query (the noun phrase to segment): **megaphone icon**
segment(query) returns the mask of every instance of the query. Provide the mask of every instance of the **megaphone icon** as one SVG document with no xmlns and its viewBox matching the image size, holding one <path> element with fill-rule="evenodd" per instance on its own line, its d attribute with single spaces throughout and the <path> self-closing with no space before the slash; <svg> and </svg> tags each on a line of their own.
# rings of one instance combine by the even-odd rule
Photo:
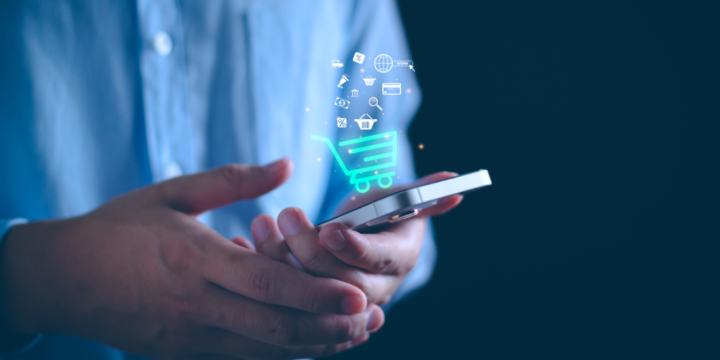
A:
<svg viewBox="0 0 720 360">
<path fill-rule="evenodd" d="M 349 81 L 349 80 L 346 75 L 342 75 L 342 77 L 338 85 L 339 88 L 344 88 L 341 85 L 348 81 Z"/>
</svg>

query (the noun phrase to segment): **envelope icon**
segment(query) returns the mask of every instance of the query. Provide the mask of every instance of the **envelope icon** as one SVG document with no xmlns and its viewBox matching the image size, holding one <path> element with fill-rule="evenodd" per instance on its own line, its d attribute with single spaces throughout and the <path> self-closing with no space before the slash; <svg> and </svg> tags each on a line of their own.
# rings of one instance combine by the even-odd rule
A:
<svg viewBox="0 0 720 360">
<path fill-rule="evenodd" d="M 347 122 L 346 118 L 337 118 L 337 124 L 338 128 L 346 128 L 347 126 Z"/>
</svg>

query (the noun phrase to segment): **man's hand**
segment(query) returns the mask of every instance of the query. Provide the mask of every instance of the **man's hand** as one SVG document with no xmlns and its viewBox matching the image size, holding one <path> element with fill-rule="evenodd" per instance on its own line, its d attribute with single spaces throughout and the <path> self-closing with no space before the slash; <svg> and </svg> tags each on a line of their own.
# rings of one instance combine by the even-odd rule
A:
<svg viewBox="0 0 720 360">
<path fill-rule="evenodd" d="M 62 333 L 93 339 L 130 352 L 157 358 L 285 358 L 316 357 L 335 353 L 366 340 L 369 332 L 378 329 L 384 321 L 382 310 L 374 305 L 366 306 L 366 297 L 360 289 L 338 280 L 316 277 L 241 246 L 237 246 L 195 219 L 194 215 L 243 199 L 255 198 L 281 185 L 292 173 L 292 162 L 282 159 L 263 168 L 232 164 L 210 171 L 174 179 L 120 196 L 87 215 L 72 219 L 31 223 L 14 227 L 6 236 L 0 254 L 0 283 L 2 328 L 17 333 Z M 247 239 L 234 239 L 236 243 L 247 244 Z"/>
<path fill-rule="evenodd" d="M 406 276 L 414 267 L 420 254 L 426 225 L 425 217 L 441 214 L 458 205 L 463 198 L 459 194 L 441 200 L 438 204 L 424 210 L 416 217 L 382 228 L 379 232 L 362 234 L 352 230 L 341 224 L 335 223 L 324 226 L 319 233 L 302 210 L 295 208 L 285 209 L 278 217 L 277 226 L 271 217 L 264 215 L 257 217 L 253 222 L 251 231 L 258 251 L 272 258 L 296 267 L 305 269 L 312 274 L 340 280 L 354 285 L 363 290 L 367 297 L 369 303 L 383 304 L 387 302 Z M 419 180 L 412 187 L 449 178 L 458 174 L 444 172 L 431 175 Z M 374 197 L 383 197 L 385 193 L 378 193 Z"/>
</svg>

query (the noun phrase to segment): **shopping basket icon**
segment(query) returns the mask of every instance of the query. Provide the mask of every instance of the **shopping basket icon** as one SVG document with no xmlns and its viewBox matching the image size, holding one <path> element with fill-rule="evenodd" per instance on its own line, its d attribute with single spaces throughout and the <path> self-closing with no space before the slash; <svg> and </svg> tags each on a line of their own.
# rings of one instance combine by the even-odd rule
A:
<svg viewBox="0 0 720 360">
<path fill-rule="evenodd" d="M 363 163 L 357 169 L 349 170 L 343 161 L 335 147 L 329 139 L 312 135 L 312 139 L 325 142 L 329 147 L 335 158 L 340 165 L 345 175 L 350 176 L 350 184 L 355 186 L 356 190 L 361 193 L 366 193 L 371 187 L 370 181 L 377 180 L 378 185 L 382 188 L 389 188 L 392 184 L 392 178 L 396 172 L 381 172 L 380 170 L 390 168 L 396 165 L 397 159 L 397 131 L 384 133 L 341 142 L 337 145 L 341 148 L 346 147 L 349 154 L 357 154 L 370 151 L 372 155 L 363 157 Z M 384 160 L 379 163 L 378 160 Z"/>
<path fill-rule="evenodd" d="M 363 79 L 366 85 L 369 86 L 373 85 L 373 84 L 376 79 L 370 76 L 368 77 Z"/>
<path fill-rule="evenodd" d="M 377 122 L 377 119 L 373 119 L 370 115 L 366 114 L 364 114 L 358 119 L 353 120 L 358 123 L 361 130 L 370 130 L 372 129 L 375 122 Z"/>
</svg>

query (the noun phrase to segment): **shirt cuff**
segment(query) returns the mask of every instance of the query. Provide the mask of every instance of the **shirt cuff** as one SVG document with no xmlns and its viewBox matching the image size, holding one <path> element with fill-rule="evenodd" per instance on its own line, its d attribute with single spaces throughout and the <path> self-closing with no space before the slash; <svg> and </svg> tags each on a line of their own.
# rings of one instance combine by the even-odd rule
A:
<svg viewBox="0 0 720 360">
<path fill-rule="evenodd" d="M 33 347 L 41 340 L 42 336 L 43 335 L 39 334 L 38 335 L 23 341 L 13 344 L 10 348 L 1 350 L 0 355 L 11 355 L 20 354 L 27 351 Z M 24 224 L 28 222 L 26 219 L 20 218 L 16 218 L 12 219 L 0 219 L 0 245 L 9 229 L 16 225 Z"/>
<path fill-rule="evenodd" d="M 13 219 L 0 219 L 0 241 L 1 243 L 4 238 L 4 237 L 8 230 L 13 226 L 27 223 L 28 221 L 26 219 L 20 218 L 15 218 Z"/>
</svg>

